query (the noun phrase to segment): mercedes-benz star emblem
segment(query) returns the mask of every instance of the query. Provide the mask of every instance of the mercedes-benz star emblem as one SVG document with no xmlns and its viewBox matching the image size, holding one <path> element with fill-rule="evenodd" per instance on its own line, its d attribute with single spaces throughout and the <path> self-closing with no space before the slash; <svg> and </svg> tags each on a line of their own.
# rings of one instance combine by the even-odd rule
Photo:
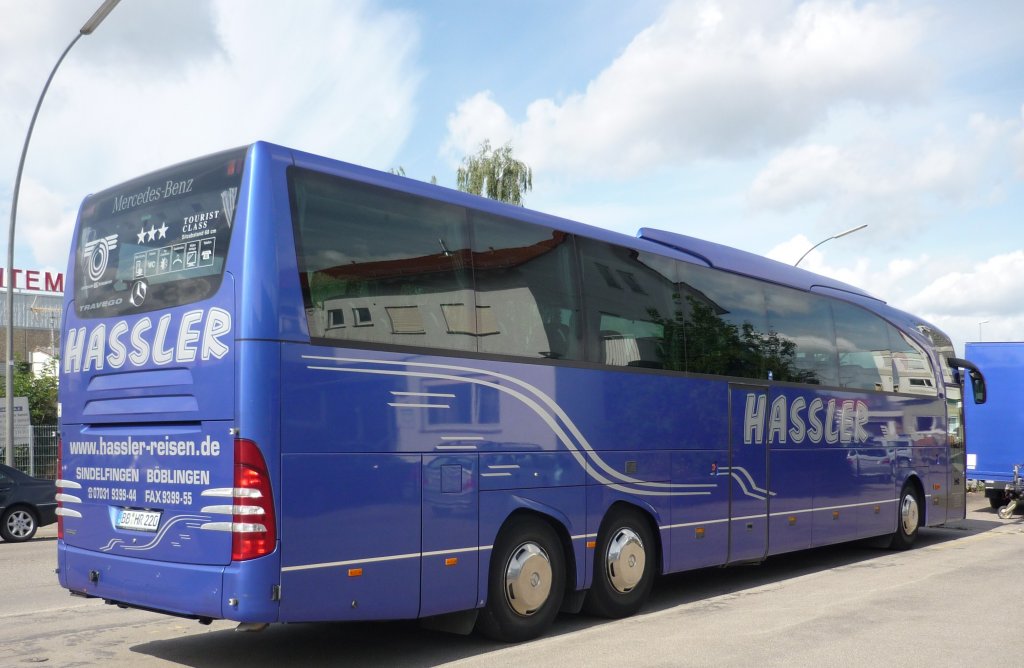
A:
<svg viewBox="0 0 1024 668">
<path fill-rule="evenodd" d="M 146 282 L 141 280 L 134 283 L 131 290 L 130 302 L 133 306 L 138 307 L 142 305 L 146 297 L 148 289 Z"/>
</svg>

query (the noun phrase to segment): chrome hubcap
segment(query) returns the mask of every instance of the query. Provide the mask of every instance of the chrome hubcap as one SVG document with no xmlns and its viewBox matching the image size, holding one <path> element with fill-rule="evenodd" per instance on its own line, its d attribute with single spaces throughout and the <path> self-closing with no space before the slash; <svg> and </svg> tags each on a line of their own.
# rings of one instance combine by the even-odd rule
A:
<svg viewBox="0 0 1024 668">
<path fill-rule="evenodd" d="M 646 561 L 646 555 L 644 546 L 639 536 L 632 529 L 624 528 L 616 532 L 609 542 L 606 558 L 606 567 L 609 581 L 614 589 L 620 593 L 627 593 L 633 590 L 643 577 Z"/>
<path fill-rule="evenodd" d="M 525 542 L 513 551 L 507 563 L 505 573 L 505 593 L 507 603 L 516 614 L 523 616 L 530 616 L 537 612 L 549 598 L 552 584 L 552 570 L 548 555 L 540 546 L 532 542 Z"/>
<path fill-rule="evenodd" d="M 900 513 L 903 531 L 907 535 L 911 535 L 915 533 L 917 529 L 919 520 L 919 511 L 916 498 L 911 494 L 907 494 L 902 500 L 900 509 Z"/>
<path fill-rule="evenodd" d="M 16 511 L 9 516 L 7 523 L 7 528 L 10 534 L 15 537 L 20 538 L 27 536 L 31 532 L 33 525 L 32 517 L 25 511 Z"/>
</svg>

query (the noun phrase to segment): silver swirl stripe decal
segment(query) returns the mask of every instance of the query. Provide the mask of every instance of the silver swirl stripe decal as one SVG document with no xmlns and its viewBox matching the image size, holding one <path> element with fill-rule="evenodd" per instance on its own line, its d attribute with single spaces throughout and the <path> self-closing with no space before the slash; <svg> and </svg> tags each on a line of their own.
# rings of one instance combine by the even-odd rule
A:
<svg viewBox="0 0 1024 668">
<path fill-rule="evenodd" d="M 116 546 L 121 545 L 121 549 L 129 551 L 147 551 L 156 547 L 164 538 L 172 527 L 182 522 L 199 522 L 211 520 L 210 516 L 198 515 L 179 515 L 164 524 L 148 543 L 141 545 L 127 545 L 123 539 L 115 538 L 98 550 L 105 552 L 112 550 Z M 198 527 L 198 524 L 186 524 L 186 527 L 193 528 Z M 180 538 L 186 535 L 179 535 Z"/>
<path fill-rule="evenodd" d="M 675 484 L 643 481 L 620 473 L 603 460 L 560 406 L 544 392 L 532 385 L 514 377 L 477 368 L 438 364 L 305 355 L 302 359 L 347 364 L 368 365 L 363 367 L 307 365 L 310 370 L 433 379 L 475 384 L 494 389 L 515 398 L 528 407 L 544 422 L 590 476 L 598 482 L 620 491 L 647 496 L 677 496 L 710 495 L 717 484 Z M 522 388 L 525 392 L 494 381 L 448 373 L 453 371 L 488 377 Z M 381 367 L 406 367 L 406 370 L 393 370 Z M 587 466 L 588 460 L 601 471 Z M 414 372 L 408 368 L 423 369 Z"/>
<path fill-rule="evenodd" d="M 752 476 L 744 467 L 733 466 L 726 470 L 719 470 L 716 475 L 719 476 L 730 476 L 738 485 L 744 495 L 755 499 L 764 501 L 769 496 L 776 496 L 776 493 L 757 486 Z"/>
</svg>

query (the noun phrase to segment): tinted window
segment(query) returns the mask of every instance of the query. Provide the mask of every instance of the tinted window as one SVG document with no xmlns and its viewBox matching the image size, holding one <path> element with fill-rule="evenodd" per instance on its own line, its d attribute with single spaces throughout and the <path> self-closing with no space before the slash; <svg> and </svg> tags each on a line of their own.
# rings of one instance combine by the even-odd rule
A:
<svg viewBox="0 0 1024 668">
<path fill-rule="evenodd" d="M 245 150 L 238 149 L 194 161 L 152 174 L 87 198 L 80 214 L 75 276 L 75 307 L 80 317 L 107 317 L 132 312 L 142 312 L 195 302 L 213 294 L 220 285 L 241 182 Z"/>
<path fill-rule="evenodd" d="M 838 385 L 838 363 L 832 314 L 830 301 L 822 297 L 775 285 L 765 285 L 768 314 L 769 331 L 765 339 L 767 350 L 766 358 L 775 380 L 830 385 Z"/>
<path fill-rule="evenodd" d="M 424 347 L 475 350 L 478 331 L 471 281 L 471 257 L 464 209 L 380 188 L 295 169 L 292 173 L 292 192 L 301 277 L 306 300 L 308 322 L 311 336 Z"/>
<path fill-rule="evenodd" d="M 921 323 L 917 325 L 917 330 L 925 336 L 930 341 L 937 356 L 940 361 L 939 365 L 944 382 L 947 386 L 956 384 L 955 382 L 952 369 L 947 362 L 948 358 L 957 356 L 951 339 L 943 332 L 925 323 Z"/>
<path fill-rule="evenodd" d="M 923 350 L 905 334 L 894 327 L 888 325 L 890 346 L 893 354 L 893 362 L 896 372 L 894 382 L 897 391 L 906 393 L 936 396 L 937 392 L 934 375 L 930 364 Z"/>
<path fill-rule="evenodd" d="M 935 395 L 937 383 L 925 352 L 906 335 L 865 309 L 829 298 L 560 231 L 386 189 L 297 169 L 290 172 L 299 266 L 312 337 L 560 360 L 585 360 L 606 365 L 655 368 L 711 375 Z M 459 422 L 489 423 L 497 419 L 497 394 L 457 391 Z"/>
<path fill-rule="evenodd" d="M 686 352 L 686 367 L 689 372 L 750 378 L 767 378 L 771 358 L 777 345 L 767 330 L 764 295 L 761 283 L 752 279 L 685 263 L 678 263 L 679 279 L 676 299 L 679 305 L 677 321 L 683 323 Z"/>
<path fill-rule="evenodd" d="M 473 211 L 471 215 L 473 223 L 477 321 L 480 329 L 479 348 L 481 352 L 553 359 L 582 359 L 578 289 L 575 274 L 575 251 L 572 237 L 563 232 L 544 227 L 517 222 Z"/>
<path fill-rule="evenodd" d="M 836 330 L 840 386 L 857 389 L 893 391 L 893 374 L 887 324 L 878 317 L 858 307 L 841 302 L 832 302 Z"/>
<path fill-rule="evenodd" d="M 636 366 L 658 368 L 673 367 L 667 362 L 672 350 L 666 346 L 665 334 L 672 331 L 666 320 L 673 317 L 674 263 L 658 256 L 587 239 L 578 239 L 584 289 L 584 299 L 589 344 L 588 357 L 593 361 L 615 366 Z"/>
</svg>

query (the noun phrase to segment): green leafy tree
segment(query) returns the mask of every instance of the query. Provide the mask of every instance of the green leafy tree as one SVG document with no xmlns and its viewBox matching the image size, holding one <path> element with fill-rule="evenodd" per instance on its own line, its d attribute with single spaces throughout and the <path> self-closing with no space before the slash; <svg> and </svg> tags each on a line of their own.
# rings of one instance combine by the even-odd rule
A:
<svg viewBox="0 0 1024 668">
<path fill-rule="evenodd" d="M 679 293 L 674 293 L 675 308 L 671 318 L 664 317 L 655 309 L 649 309 L 649 318 L 662 327 L 663 334 L 659 349 L 664 368 L 704 374 L 764 378 L 770 370 L 774 380 L 811 383 L 819 382 L 814 372 L 800 368 L 796 360 L 796 344 L 772 330 L 766 333 L 760 332 L 748 321 L 738 326 L 719 316 L 712 307 L 688 295 L 685 307 Z"/>
<path fill-rule="evenodd" d="M 391 174 L 406 177 L 407 175 L 405 171 L 403 166 L 399 165 L 398 167 L 390 168 L 387 171 Z M 432 175 L 430 179 L 430 183 L 434 185 L 438 184 L 436 176 Z"/>
<path fill-rule="evenodd" d="M 532 169 L 523 162 L 513 157 L 511 142 L 493 150 L 488 139 L 481 143 L 477 153 L 465 157 L 457 172 L 457 188 L 462 191 L 517 205 L 523 207 L 523 195 L 532 189 Z"/>
<path fill-rule="evenodd" d="M 32 425 L 54 425 L 58 424 L 57 409 L 57 392 L 58 386 L 56 361 L 52 361 L 42 375 L 36 376 L 32 371 L 30 364 L 23 362 L 16 362 L 13 383 L 15 396 L 23 396 L 28 398 L 32 421 Z M 0 397 L 5 397 L 4 388 L 0 386 Z"/>
</svg>

